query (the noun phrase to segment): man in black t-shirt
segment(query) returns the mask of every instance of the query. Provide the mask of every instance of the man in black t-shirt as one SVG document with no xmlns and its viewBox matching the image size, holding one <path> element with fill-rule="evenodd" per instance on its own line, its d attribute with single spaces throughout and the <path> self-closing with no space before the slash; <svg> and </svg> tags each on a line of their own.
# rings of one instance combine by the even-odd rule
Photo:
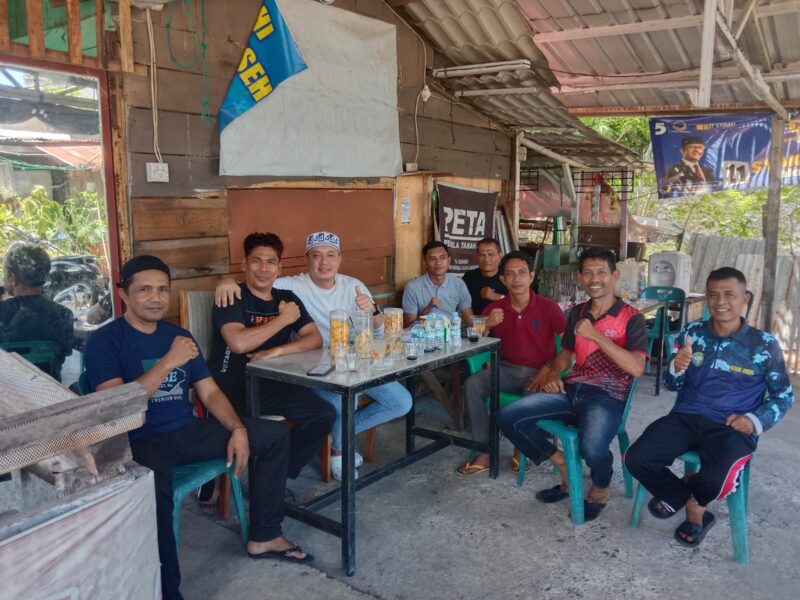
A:
<svg viewBox="0 0 800 600">
<path fill-rule="evenodd" d="M 502 256 L 499 242 L 493 238 L 484 238 L 477 244 L 477 254 L 479 267 L 464 273 L 463 280 L 469 291 L 472 301 L 472 310 L 474 315 L 481 315 L 486 307 L 492 302 L 503 299 L 508 292 L 500 277 L 499 266 Z"/>
<path fill-rule="evenodd" d="M 299 298 L 293 292 L 272 288 L 279 273 L 283 244 L 278 236 L 271 233 L 253 233 L 245 238 L 243 266 L 246 281 L 242 285 L 242 299 L 226 307 L 214 307 L 212 314 L 215 329 L 209 366 L 216 381 L 241 416 L 245 413 L 246 375 L 246 362 L 311 350 L 322 346 L 321 334 Z M 275 414 L 283 416 L 292 423 L 291 444 L 288 477 L 294 479 L 316 451 L 331 429 L 335 419 L 335 411 L 331 405 L 307 388 L 279 382 L 272 382 L 262 387 L 263 393 L 260 402 L 260 414 Z"/>
</svg>

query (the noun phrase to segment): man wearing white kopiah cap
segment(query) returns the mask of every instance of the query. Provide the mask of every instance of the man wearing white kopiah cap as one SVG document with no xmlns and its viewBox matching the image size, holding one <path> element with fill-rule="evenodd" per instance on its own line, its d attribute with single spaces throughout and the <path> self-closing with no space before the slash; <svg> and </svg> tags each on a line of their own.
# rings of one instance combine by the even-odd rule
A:
<svg viewBox="0 0 800 600">
<path fill-rule="evenodd" d="M 338 272 L 342 260 L 340 241 L 336 234 L 326 231 L 320 231 L 308 235 L 306 246 L 306 258 L 307 272 L 293 276 L 279 277 L 273 287 L 292 291 L 300 298 L 321 332 L 325 346 L 330 346 L 330 311 L 336 309 L 368 311 L 373 314 L 373 329 L 378 331 L 382 330 L 384 318 L 364 283 L 357 279 Z M 368 389 L 364 393 L 374 401 L 355 413 L 355 428 L 357 433 L 404 415 L 412 408 L 411 394 L 398 381 Z M 332 429 L 331 460 L 332 475 L 337 480 L 341 480 L 342 470 L 342 422 L 341 395 L 332 392 L 314 389 L 315 393 L 330 402 L 336 410 L 336 420 Z M 240 286 L 230 279 L 225 279 L 216 288 L 216 304 L 224 307 L 240 295 Z M 363 463 L 363 458 L 356 452 L 356 467 Z"/>
</svg>

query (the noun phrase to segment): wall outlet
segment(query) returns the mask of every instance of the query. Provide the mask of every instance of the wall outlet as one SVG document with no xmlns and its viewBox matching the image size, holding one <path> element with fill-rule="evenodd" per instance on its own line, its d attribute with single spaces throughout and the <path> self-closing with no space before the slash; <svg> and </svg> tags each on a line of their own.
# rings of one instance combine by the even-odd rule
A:
<svg viewBox="0 0 800 600">
<path fill-rule="evenodd" d="M 415 162 L 409 162 L 405 164 L 405 172 L 414 172 L 418 170 L 418 164 Z"/>
<path fill-rule="evenodd" d="M 149 162 L 146 165 L 146 180 L 148 183 L 153 182 L 158 182 L 169 183 L 169 169 L 167 163 Z"/>
</svg>

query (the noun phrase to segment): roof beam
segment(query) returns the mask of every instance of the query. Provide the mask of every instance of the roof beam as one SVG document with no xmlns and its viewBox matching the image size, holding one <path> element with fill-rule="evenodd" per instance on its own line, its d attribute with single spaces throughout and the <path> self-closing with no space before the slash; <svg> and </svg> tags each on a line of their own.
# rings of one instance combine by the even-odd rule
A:
<svg viewBox="0 0 800 600">
<path fill-rule="evenodd" d="M 742 33 L 756 5 L 760 0 L 749 0 L 748 4 L 744 10 L 743 14 L 739 19 L 734 36 L 738 40 Z"/>
<path fill-rule="evenodd" d="M 684 28 L 699 27 L 703 24 L 703 15 L 690 15 L 690 16 L 662 19 L 654 19 L 640 22 L 623 24 L 563 30 L 550 32 L 534 33 L 534 43 L 552 43 L 633 34 L 646 33 Z M 759 18 L 793 13 L 800 11 L 800 0 L 792 0 L 756 8 L 750 10 Z M 740 18 L 744 14 L 744 10 L 736 10 L 733 14 L 734 18 Z"/>
<path fill-rule="evenodd" d="M 589 166 L 584 163 L 566 157 L 523 137 L 521 141 L 522 145 L 562 164 L 585 170 L 592 170 Z"/>
<path fill-rule="evenodd" d="M 732 103 L 712 104 L 707 108 L 699 108 L 691 104 L 677 105 L 654 105 L 579 107 L 567 107 L 568 112 L 575 117 L 602 116 L 615 116 L 670 115 L 683 116 L 696 113 L 705 114 L 764 111 L 772 108 L 762 102 L 753 103 Z M 790 110 L 800 109 L 800 101 L 791 101 L 786 103 L 785 107 Z"/>
<path fill-rule="evenodd" d="M 698 107 L 707 107 L 710 105 L 713 62 L 715 39 L 715 33 L 717 13 L 717 0 L 705 0 L 704 7 L 701 44 L 699 82 L 697 97 L 695 103 Z"/>
<path fill-rule="evenodd" d="M 718 29 L 733 51 L 733 55 L 741 72 L 748 86 L 754 95 L 763 101 L 780 117 L 786 121 L 788 118 L 788 112 L 773 94 L 769 86 L 764 80 L 759 70 L 753 66 L 741 50 L 734 35 L 730 30 L 725 22 L 723 17 L 718 13 L 716 17 L 717 25 Z"/>
<path fill-rule="evenodd" d="M 474 75 L 494 74 L 507 71 L 530 70 L 532 65 L 528 59 L 518 59 L 509 61 L 464 65 L 433 69 L 432 72 L 433 77 L 438 79 L 447 78 L 455 78 Z"/>
</svg>

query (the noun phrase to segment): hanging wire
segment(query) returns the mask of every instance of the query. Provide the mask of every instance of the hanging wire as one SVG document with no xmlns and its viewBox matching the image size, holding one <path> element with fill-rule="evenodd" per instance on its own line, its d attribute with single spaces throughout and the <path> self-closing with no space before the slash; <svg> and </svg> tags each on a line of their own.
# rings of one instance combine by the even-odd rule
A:
<svg viewBox="0 0 800 600">
<path fill-rule="evenodd" d="M 171 37 L 174 12 L 174 5 L 180 0 L 175 0 L 168 4 L 166 27 L 167 33 L 167 44 L 171 61 L 174 65 L 180 69 L 188 71 L 194 68 L 200 60 L 202 67 L 201 117 L 205 120 L 216 121 L 215 117 L 209 112 L 210 100 L 210 78 L 207 52 L 208 46 L 206 39 L 205 0 L 200 0 L 200 27 L 198 33 L 197 20 L 197 7 L 192 8 L 192 3 L 196 0 L 182 0 L 186 15 L 189 31 L 192 35 L 192 57 L 190 62 L 181 62 L 176 56 L 172 46 Z"/>
</svg>

